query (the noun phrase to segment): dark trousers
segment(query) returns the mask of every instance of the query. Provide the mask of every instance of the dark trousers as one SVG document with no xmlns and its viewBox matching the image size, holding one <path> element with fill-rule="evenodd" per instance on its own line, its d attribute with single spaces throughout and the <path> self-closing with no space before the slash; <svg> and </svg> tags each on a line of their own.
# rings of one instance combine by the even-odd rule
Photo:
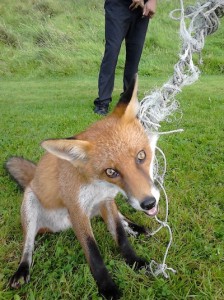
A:
<svg viewBox="0 0 224 300">
<path fill-rule="evenodd" d="M 142 18 L 142 9 L 138 8 L 132 11 L 128 8 L 132 2 L 131 0 L 105 0 L 105 50 L 99 73 L 98 86 L 98 98 L 94 101 L 95 105 L 104 105 L 110 103 L 114 85 L 115 73 L 118 57 L 123 40 L 125 40 L 126 54 L 123 81 L 123 89 L 125 91 L 134 75 L 138 71 L 138 67 L 143 47 L 148 26 L 149 18 Z"/>
</svg>

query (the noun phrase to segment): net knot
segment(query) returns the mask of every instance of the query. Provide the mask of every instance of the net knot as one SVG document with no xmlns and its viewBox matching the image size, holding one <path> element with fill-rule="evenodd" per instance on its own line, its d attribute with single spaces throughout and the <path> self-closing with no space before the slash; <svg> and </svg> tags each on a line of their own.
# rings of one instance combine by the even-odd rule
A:
<svg viewBox="0 0 224 300">
<path fill-rule="evenodd" d="M 152 260 L 149 265 L 149 269 L 148 271 L 155 277 L 159 276 L 161 273 L 165 278 L 169 278 L 169 273 L 168 275 L 167 271 L 172 271 L 170 272 L 176 273 L 176 270 L 172 268 L 168 267 L 167 266 L 165 263 L 161 264 L 159 264 L 153 260 Z"/>
</svg>

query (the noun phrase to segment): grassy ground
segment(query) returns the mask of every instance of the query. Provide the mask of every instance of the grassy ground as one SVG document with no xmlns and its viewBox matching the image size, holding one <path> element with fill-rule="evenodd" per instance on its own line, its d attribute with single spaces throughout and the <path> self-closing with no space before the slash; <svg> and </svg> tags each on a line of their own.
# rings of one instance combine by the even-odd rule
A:
<svg viewBox="0 0 224 300">
<path fill-rule="evenodd" d="M 106 264 L 123 292 L 123 299 L 210 299 L 223 300 L 223 271 L 224 228 L 223 209 L 223 158 L 222 154 L 223 144 L 223 78 L 219 76 L 203 76 L 199 82 L 183 91 L 180 98 L 181 106 L 184 114 L 182 119 L 172 124 L 165 124 L 163 129 L 178 128 L 185 128 L 185 133 L 162 137 L 159 144 L 167 154 L 168 166 L 166 185 L 170 201 L 170 223 L 174 232 L 174 241 L 167 260 L 168 265 L 176 268 L 179 272 L 168 280 L 161 278 L 155 279 L 146 275 L 143 271 L 137 273 L 125 265 L 103 223 L 98 219 L 93 222 L 94 231 Z M 0 102 L 1 118 L 0 122 L 1 160 L 2 164 L 10 155 L 22 155 L 27 158 L 37 161 L 43 152 L 39 145 L 40 141 L 48 137 L 64 137 L 80 131 L 98 118 L 92 111 L 91 107 L 96 88 L 95 77 L 82 78 L 70 77 L 71 78 L 42 80 L 1 81 L 2 91 Z M 39 236 L 36 245 L 30 283 L 17 291 L 10 291 L 6 285 L 8 279 L 17 267 L 22 247 L 22 237 L 19 216 L 19 210 L 22 194 L 1 168 L 0 210 L 1 214 L 0 283 L 0 299 L 98 299 L 96 287 L 84 258 L 83 253 L 71 230 L 60 234 Z M 161 262 L 163 257 L 168 237 L 165 229 L 154 238 L 150 239 L 143 237 L 138 239 L 130 238 L 131 242 L 141 256 Z M 119 198 L 121 209 L 131 218 L 141 224 L 155 228 L 157 223 L 134 211 Z M 140 82 L 141 91 L 162 83 L 163 78 L 147 80 L 141 77 Z M 119 96 L 119 83 L 114 96 Z"/>
<path fill-rule="evenodd" d="M 0 75 L 9 77 L 20 76 L 33 77 L 73 75 L 91 74 L 95 76 L 98 71 L 100 62 L 104 49 L 104 23 L 103 6 L 104 0 L 92 0 L 88 4 L 82 0 L 67 0 L 62 3 L 60 0 L 25 0 L 21 1 L 13 0 L 1 0 L 0 5 Z M 150 25 L 139 70 L 140 75 L 159 76 L 172 73 L 172 67 L 176 60 L 180 43 L 178 34 L 179 28 L 179 22 L 169 19 L 169 11 L 180 7 L 179 0 L 158 0 L 158 8 L 157 15 L 153 20 Z M 224 34 L 224 30 L 222 26 L 217 32 L 206 40 L 206 48 L 203 53 L 204 65 L 200 67 L 206 74 L 224 74 L 222 49 Z M 117 74 L 122 74 L 125 54 L 123 47 L 118 61 Z M 194 4 L 193 0 L 184 0 L 185 6 Z"/>
<path fill-rule="evenodd" d="M 8 280 L 18 265 L 22 248 L 22 237 L 19 213 L 22 195 L 3 169 L 3 163 L 11 155 L 20 155 L 37 162 L 43 152 L 39 145 L 42 139 L 70 136 L 84 129 L 99 118 L 92 111 L 92 104 L 97 92 L 97 75 L 104 46 L 103 1 L 91 0 L 91 4 L 81 0 L 67 0 L 63 2 L 56 0 L 32 0 L 12 1 L 2 0 L 0 4 L 0 81 L 1 88 L 0 99 L 0 279 L 0 299 L 9 300 L 27 299 L 31 300 L 74 299 L 98 299 L 97 290 L 80 246 L 74 236 L 72 230 L 54 235 L 47 234 L 38 237 L 35 245 L 34 262 L 31 272 L 31 282 L 17 291 L 11 291 L 7 286 Z M 206 39 L 206 46 L 203 52 L 204 65 L 200 67 L 202 71 L 202 75 L 197 83 L 184 89 L 178 98 L 183 112 L 183 117 L 170 124 L 164 124 L 162 130 L 184 128 L 184 133 L 160 137 L 159 144 L 166 154 L 168 162 L 166 188 L 170 201 L 170 216 L 169 221 L 174 233 L 174 240 L 167 259 L 167 265 L 177 269 L 178 273 L 167 280 L 161 278 L 155 279 L 145 274 L 144 270 L 135 272 L 125 264 L 104 225 L 99 219 L 93 220 L 94 232 L 104 259 L 116 282 L 123 293 L 124 300 L 150 299 L 175 299 L 220 300 L 224 299 L 224 263 L 223 259 L 224 237 L 223 197 L 224 193 L 223 168 L 224 89 L 223 84 L 224 58 L 223 52 L 224 26 L 222 19 L 220 28 L 216 33 Z M 140 99 L 144 92 L 164 83 L 172 73 L 173 65 L 176 61 L 179 46 L 178 23 L 169 19 L 168 15 L 169 11 L 179 6 L 179 0 L 168 1 L 158 1 L 158 14 L 150 26 L 140 67 Z M 149 239 L 142 237 L 130 240 L 139 255 L 161 262 L 169 238 L 164 228 L 156 237 Z M 120 197 L 118 203 L 124 213 L 135 221 L 146 226 L 156 228 L 158 224 L 128 207 Z M 114 94 L 114 100 L 120 95 L 124 58 L 123 48 L 118 64 Z M 192 1 L 186 0 L 185 4 L 192 4 Z M 164 206 L 163 198 L 160 206 Z"/>
</svg>

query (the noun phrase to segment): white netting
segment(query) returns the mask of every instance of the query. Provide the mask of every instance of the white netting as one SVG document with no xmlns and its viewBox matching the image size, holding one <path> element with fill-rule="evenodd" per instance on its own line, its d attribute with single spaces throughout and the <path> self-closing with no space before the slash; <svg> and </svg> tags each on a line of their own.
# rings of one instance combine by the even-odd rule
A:
<svg viewBox="0 0 224 300">
<path fill-rule="evenodd" d="M 171 19 L 180 20 L 180 37 L 182 41 L 182 48 L 179 55 L 179 60 L 174 67 L 174 75 L 159 89 L 154 90 L 152 93 L 147 95 L 141 100 L 140 105 L 139 118 L 148 132 L 158 131 L 161 122 L 166 121 L 173 117 L 174 112 L 179 108 L 179 104 L 175 97 L 181 91 L 183 87 L 192 84 L 198 79 L 200 72 L 197 66 L 194 65 L 192 57 L 193 53 L 200 53 L 204 46 L 204 41 L 206 36 L 213 33 L 218 29 L 219 23 L 219 18 L 224 15 L 224 0 L 219 0 L 207 1 L 206 3 L 202 4 L 198 2 L 195 6 L 191 6 L 184 10 L 183 1 L 180 0 L 181 8 L 175 10 L 170 13 Z M 187 28 L 185 21 L 185 19 L 189 19 L 190 23 Z M 173 16 L 179 12 L 180 17 L 175 17 Z"/>
<path fill-rule="evenodd" d="M 170 13 L 171 18 L 180 21 L 180 37 L 182 41 L 182 47 L 179 56 L 179 60 L 174 67 L 174 75 L 159 89 L 154 90 L 152 93 L 145 96 L 140 103 L 139 119 L 142 123 L 148 133 L 155 132 L 158 134 L 166 134 L 158 131 L 161 125 L 159 124 L 163 121 L 169 121 L 173 119 L 175 114 L 179 110 L 179 104 L 175 97 L 181 91 L 183 87 L 192 84 L 198 79 L 200 72 L 198 68 L 194 65 L 192 57 L 193 53 L 200 53 L 204 46 L 204 41 L 206 36 L 216 31 L 219 26 L 219 18 L 223 17 L 224 13 L 224 0 L 215 0 L 204 3 L 197 2 L 195 6 L 190 6 L 184 10 L 183 0 L 180 0 L 180 4 L 181 8 L 175 10 Z M 159 264 L 152 260 L 148 268 L 149 272 L 155 276 L 162 274 L 166 277 L 170 277 L 166 271 L 169 270 L 175 273 L 175 270 L 167 267 L 166 262 L 167 255 L 172 241 L 172 232 L 168 222 L 168 198 L 163 184 L 166 171 L 166 159 L 164 154 L 160 148 L 157 148 L 158 152 L 163 161 L 162 166 L 159 162 L 158 155 L 155 160 L 154 173 L 154 177 L 164 194 L 166 203 L 166 210 L 164 222 L 160 220 L 156 217 L 157 222 L 161 225 L 149 235 L 152 236 L 164 227 L 168 229 L 170 240 L 167 247 L 162 264 Z M 189 19 L 189 26 L 186 25 L 185 19 Z M 179 17 L 175 17 L 176 13 L 179 13 Z M 182 131 L 181 129 L 170 132 Z"/>
</svg>

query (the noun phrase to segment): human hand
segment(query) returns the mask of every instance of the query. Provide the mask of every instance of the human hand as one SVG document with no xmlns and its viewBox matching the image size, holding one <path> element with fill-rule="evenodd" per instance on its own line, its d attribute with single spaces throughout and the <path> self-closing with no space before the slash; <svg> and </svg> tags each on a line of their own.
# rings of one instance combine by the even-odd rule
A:
<svg viewBox="0 0 224 300">
<path fill-rule="evenodd" d="M 142 7 L 140 8 L 144 9 L 144 0 L 132 0 L 132 3 L 129 7 L 129 9 L 133 10 L 137 8 L 138 7 Z"/>
<path fill-rule="evenodd" d="M 149 0 L 144 4 L 143 11 L 143 17 L 147 17 L 152 18 L 154 15 L 156 11 L 156 8 L 157 0 Z"/>
</svg>

